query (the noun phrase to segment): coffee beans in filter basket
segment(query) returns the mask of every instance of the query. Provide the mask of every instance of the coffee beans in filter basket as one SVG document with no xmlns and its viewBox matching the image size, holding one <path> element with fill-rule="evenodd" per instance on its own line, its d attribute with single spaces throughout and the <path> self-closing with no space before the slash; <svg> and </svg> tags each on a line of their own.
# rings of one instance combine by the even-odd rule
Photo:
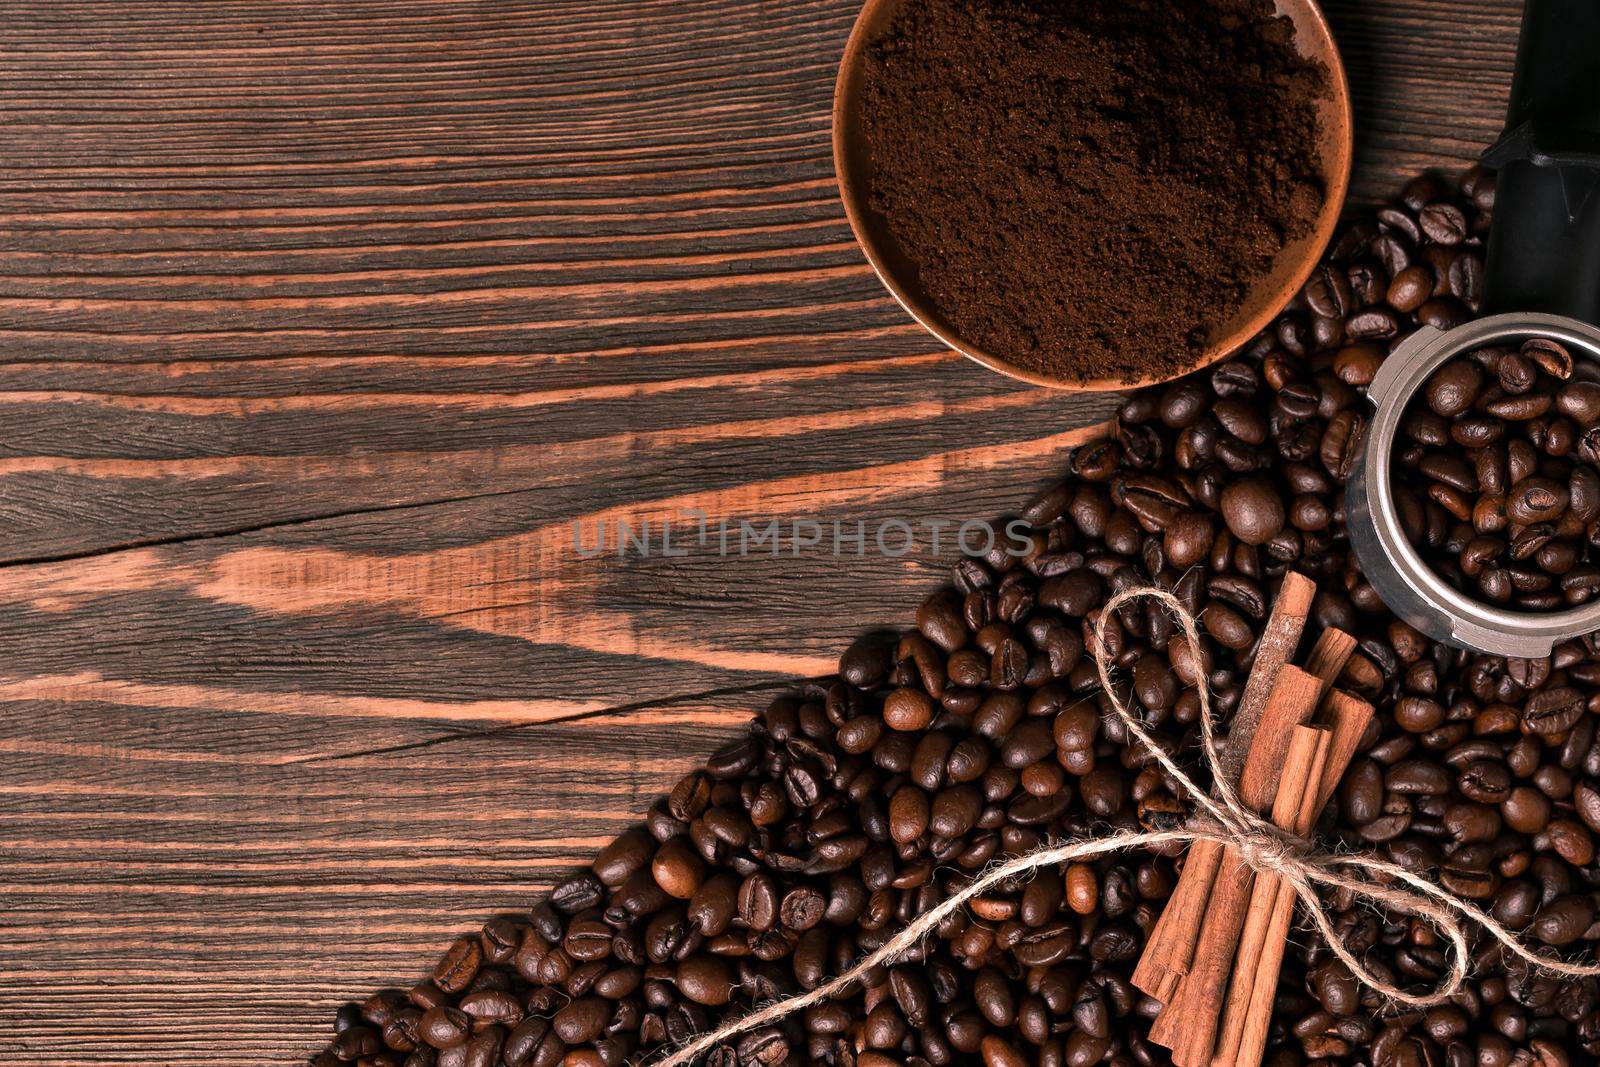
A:
<svg viewBox="0 0 1600 1067">
<path fill-rule="evenodd" d="M 1588 602 L 1600 588 L 1600 385 L 1593 364 L 1579 361 L 1558 341 L 1533 337 L 1517 347 L 1490 346 L 1451 360 L 1434 373 L 1407 409 L 1395 455 L 1396 503 L 1407 535 L 1443 577 L 1471 597 L 1528 611 L 1560 610 Z"/>
<path fill-rule="evenodd" d="M 1111 715 L 1084 640 L 1114 591 L 1153 583 L 1173 592 L 1205 628 L 1195 648 L 1161 609 L 1131 604 L 1104 621 L 1120 694 L 1165 747 L 1194 769 L 1199 680 L 1207 680 L 1224 715 L 1236 706 L 1283 575 L 1292 567 L 1317 581 L 1303 648 L 1330 626 L 1359 638 L 1339 685 L 1375 703 L 1378 712 L 1315 832 L 1323 846 L 1365 851 L 1419 873 L 1480 906 L 1542 950 L 1590 960 L 1598 941 L 1595 833 L 1600 831 L 1600 656 L 1592 640 L 1562 642 L 1547 659 L 1509 661 L 1438 646 L 1391 616 L 1362 577 L 1343 534 L 1342 484 L 1364 428 L 1360 393 L 1392 344 L 1424 322 L 1460 322 L 1475 310 L 1490 180 L 1475 171 L 1458 186 L 1423 178 L 1375 217 L 1350 226 L 1301 300 L 1244 354 L 1201 375 L 1128 399 L 1108 439 L 1076 451 L 1065 479 L 1020 510 L 1033 532 L 1029 554 L 964 560 L 896 642 L 862 638 L 841 656 L 838 674 L 773 702 L 746 736 L 685 777 L 633 828 L 529 910 L 459 939 L 426 979 L 344 1009 L 318 1067 L 555 1067 L 645 1062 L 757 1004 L 819 986 L 1000 859 L 1058 840 L 1183 824 L 1191 804 Z M 990 1067 L 1158 1067 L 1169 1060 L 1147 1037 L 1159 1004 L 1130 984 L 1135 963 L 1176 882 L 1181 854 L 1128 853 L 1038 874 L 980 897 L 900 962 L 876 969 L 854 992 L 741 1036 L 705 1055 L 715 1067 L 809 1062 L 876 1067 L 984 1063 Z M 1600 1056 L 1600 990 L 1594 980 L 1559 980 L 1506 963 L 1497 948 L 1478 941 L 1469 985 L 1451 1004 L 1397 1013 L 1359 983 L 1312 932 L 1291 937 L 1268 1036 L 1267 1063 L 1436 1067 L 1570 1067 Z M 1429 924 L 1332 894 L 1326 902 L 1335 927 L 1368 968 L 1405 987 L 1431 988 L 1447 961 Z"/>
</svg>

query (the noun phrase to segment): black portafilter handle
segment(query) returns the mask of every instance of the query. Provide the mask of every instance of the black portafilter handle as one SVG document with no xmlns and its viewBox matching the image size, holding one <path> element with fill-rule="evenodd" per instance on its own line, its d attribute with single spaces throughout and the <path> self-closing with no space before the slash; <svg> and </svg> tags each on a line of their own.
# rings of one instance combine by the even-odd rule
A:
<svg viewBox="0 0 1600 1067">
<path fill-rule="evenodd" d="M 1498 172 L 1493 220 L 1487 250 L 1484 309 L 1488 312 L 1549 312 L 1600 325 L 1600 0 L 1526 0 L 1505 133 L 1482 159 Z"/>
</svg>

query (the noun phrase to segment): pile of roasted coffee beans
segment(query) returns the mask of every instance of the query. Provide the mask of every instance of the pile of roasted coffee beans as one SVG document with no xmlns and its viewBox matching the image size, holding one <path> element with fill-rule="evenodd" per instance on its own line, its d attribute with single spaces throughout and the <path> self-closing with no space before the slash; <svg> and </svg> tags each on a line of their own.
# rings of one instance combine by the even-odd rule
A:
<svg viewBox="0 0 1600 1067">
<path fill-rule="evenodd" d="M 1344 534 L 1341 486 L 1364 431 L 1361 392 L 1391 345 L 1422 322 L 1449 326 L 1473 314 L 1479 295 L 1491 179 L 1473 171 L 1459 185 L 1421 178 L 1374 218 L 1347 229 L 1299 302 L 1244 354 L 1211 370 L 1128 400 L 1109 439 L 1076 452 L 1065 480 L 1021 509 L 1034 534 L 1026 557 L 965 558 L 897 642 L 863 639 L 842 655 L 838 676 L 774 701 L 742 740 L 685 777 L 632 829 L 526 913 L 460 939 L 421 983 L 344 1009 L 318 1067 L 608 1067 L 643 1060 L 761 1001 L 817 986 L 995 859 L 1057 838 L 1179 823 L 1186 801 L 1109 716 L 1083 641 L 1111 591 L 1151 581 L 1171 590 L 1204 622 L 1203 647 L 1192 647 L 1160 611 L 1130 605 L 1107 622 L 1121 687 L 1162 741 L 1193 763 L 1199 679 L 1208 681 L 1225 712 L 1237 702 L 1256 636 L 1289 567 L 1319 582 L 1307 636 L 1338 625 L 1361 642 L 1342 684 L 1375 701 L 1379 713 L 1318 831 L 1326 844 L 1368 850 L 1438 880 L 1548 950 L 1591 957 L 1599 937 L 1595 834 L 1600 831 L 1600 655 L 1593 640 L 1567 642 L 1537 661 L 1474 656 L 1434 644 L 1388 614 L 1351 559 Z M 1145 1039 L 1156 1005 L 1128 983 L 1147 933 L 1173 888 L 1180 855 L 1139 853 L 1044 873 L 976 902 L 900 963 L 880 970 L 856 992 L 748 1034 L 706 1056 L 713 1067 L 814 1062 L 861 1067 L 985 1064 L 989 1067 L 1157 1067 L 1168 1055 Z M 1275 1007 L 1268 1063 L 1418 1067 L 1576 1067 L 1600 1055 L 1600 987 L 1528 973 L 1480 943 L 1473 978 L 1454 1003 L 1423 1012 L 1389 1011 L 1307 932 L 1294 935 Z M 1337 928 L 1371 968 L 1404 984 L 1430 985 L 1446 966 L 1439 936 L 1426 924 L 1337 897 L 1329 901 Z"/>
<path fill-rule="evenodd" d="M 1488 346 L 1450 360 L 1434 373 L 1407 408 L 1394 454 L 1395 503 L 1406 534 L 1442 576 L 1472 597 L 1529 611 L 1554 611 L 1585 603 L 1600 589 L 1600 566 L 1595 563 L 1600 529 L 1600 368 L 1575 358 L 1563 344 L 1548 338 L 1530 338 L 1518 346 Z"/>
</svg>

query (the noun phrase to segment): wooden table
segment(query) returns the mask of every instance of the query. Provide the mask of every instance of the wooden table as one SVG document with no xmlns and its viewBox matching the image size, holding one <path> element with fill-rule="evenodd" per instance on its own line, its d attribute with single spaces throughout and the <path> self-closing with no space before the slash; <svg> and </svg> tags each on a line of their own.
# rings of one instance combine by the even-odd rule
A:
<svg viewBox="0 0 1600 1067">
<path fill-rule="evenodd" d="M 990 517 L 1014 507 L 1058 469 L 1071 428 L 1102 418 L 1115 402 L 1022 388 L 941 351 L 884 294 L 863 263 L 836 202 L 829 147 L 829 99 L 854 0 L 618 0 L 235 2 L 11 0 L 0 19 L 0 1026 L 9 1065 L 297 1063 L 321 1042 L 337 1002 L 418 977 L 454 933 L 525 904 L 623 827 L 787 678 L 824 672 L 857 630 L 900 622 L 941 575 L 951 549 L 837 559 L 823 547 L 662 556 L 659 524 L 709 520 L 859 522 Z M 1329 0 L 1359 95 L 1359 200 L 1380 199 L 1413 171 L 1466 162 L 1496 133 L 1515 40 L 1516 0 Z M 575 519 L 591 549 L 599 521 L 653 524 L 651 555 L 584 557 L 573 546 Z"/>
</svg>

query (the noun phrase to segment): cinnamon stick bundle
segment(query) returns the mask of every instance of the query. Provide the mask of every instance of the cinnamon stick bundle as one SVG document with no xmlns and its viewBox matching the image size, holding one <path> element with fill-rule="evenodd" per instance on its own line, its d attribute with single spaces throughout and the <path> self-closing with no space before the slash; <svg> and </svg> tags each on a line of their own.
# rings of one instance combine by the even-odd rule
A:
<svg viewBox="0 0 1600 1067">
<path fill-rule="evenodd" d="M 1234 963 L 1212 1067 L 1258 1067 L 1264 1055 L 1276 987 L 1283 960 L 1296 897 L 1292 888 L 1270 872 L 1257 876 L 1246 925 Z M 1303 789 L 1292 812 L 1284 802 L 1294 790 L 1287 779 L 1272 810 L 1274 823 L 1297 834 L 1308 834 L 1340 781 L 1372 717 L 1373 706 L 1341 691 L 1330 693 L 1320 716 L 1327 739 L 1322 767 Z"/>
<path fill-rule="evenodd" d="M 1279 891 L 1288 889 L 1273 872 L 1261 872 L 1257 875 L 1232 969 L 1229 991 L 1211 1064 L 1232 1064 L 1239 1051 L 1250 1040 L 1246 1033 L 1259 1027 L 1264 1041 L 1270 1010 L 1270 1000 L 1265 1015 L 1251 1010 L 1256 987 L 1254 971 L 1271 952 L 1273 928 L 1278 919 L 1277 900 Z M 1300 834 L 1310 829 L 1305 814 L 1311 809 L 1331 745 L 1331 730 L 1310 725 L 1296 735 L 1297 750 L 1292 751 L 1272 813 L 1273 824 Z M 1278 941 L 1280 963 L 1287 932 L 1287 920 Z M 1272 985 L 1259 987 L 1270 992 Z"/>
<path fill-rule="evenodd" d="M 1222 865 L 1224 847 L 1213 841 L 1199 841 L 1190 846 L 1177 886 L 1151 933 L 1131 980 L 1136 988 L 1165 1003 L 1171 1003 L 1182 977 L 1191 971 L 1207 908 Z M 1315 584 L 1295 571 L 1286 574 L 1272 613 L 1263 632 L 1230 734 L 1218 757 L 1225 773 L 1235 766 L 1243 770 L 1278 675 L 1295 653 L 1315 592 Z M 1333 627 L 1323 631 L 1307 659 L 1307 671 L 1320 683 L 1318 701 L 1341 672 L 1357 644 L 1353 637 Z M 1268 794 L 1258 807 L 1263 808 L 1273 799 Z M 1229 779 L 1239 786 L 1238 774 Z"/>
<path fill-rule="evenodd" d="M 1230 966 L 1251 898 L 1255 872 L 1226 846 L 1214 883 L 1210 889 L 1188 973 L 1182 976 L 1171 999 L 1151 1027 L 1151 1040 L 1173 1050 L 1173 1062 L 1180 1067 L 1198 1067 L 1211 1061 Z M 1253 740 L 1238 787 L 1243 805 L 1261 814 L 1274 802 L 1297 728 L 1311 720 L 1322 694 L 1323 682 L 1296 666 L 1282 665 Z"/>
<path fill-rule="evenodd" d="M 1132 977 L 1133 986 L 1161 1001 L 1169 1003 L 1181 978 L 1190 971 L 1206 908 L 1223 859 L 1222 845 L 1202 840 L 1190 846 L 1178 884 L 1153 929 Z M 1275 604 L 1256 647 L 1254 661 L 1218 761 L 1230 781 L 1238 782 L 1281 668 L 1294 656 L 1315 594 L 1315 582 L 1292 570 L 1284 576 Z"/>
<path fill-rule="evenodd" d="M 1229 847 L 1204 840 L 1191 846 L 1178 884 L 1151 935 L 1134 975 L 1134 984 L 1165 1004 L 1151 1027 L 1151 1040 L 1171 1049 L 1177 1067 L 1228 1067 L 1264 1041 L 1271 997 L 1293 913 L 1294 895 L 1275 877 L 1260 879 Z M 1354 698 L 1329 692 L 1356 648 L 1354 637 L 1332 627 L 1322 632 L 1301 669 L 1291 664 L 1315 589 L 1309 579 L 1290 573 L 1263 632 L 1229 737 L 1218 756 L 1224 775 L 1239 767 L 1235 784 L 1241 803 L 1260 814 L 1270 811 L 1276 825 L 1295 832 L 1308 832 L 1330 789 L 1334 788 L 1367 725 Z M 1271 981 L 1257 984 L 1253 974 L 1266 966 L 1272 969 Z M 1308 725 L 1327 700 L 1320 727 Z M 1265 997 L 1264 1015 L 1251 1003 Z"/>
<path fill-rule="evenodd" d="M 1190 974 L 1179 981 L 1175 994 L 1151 1027 L 1152 1040 L 1171 1048 L 1176 1067 L 1258 1067 L 1265 1048 L 1274 995 L 1296 899 L 1293 889 L 1269 871 L 1258 875 L 1240 862 L 1233 873 L 1225 862 L 1202 920 L 1202 934 Z M 1293 752 L 1284 754 L 1284 771 L 1271 807 L 1274 824 L 1303 836 L 1309 833 L 1355 752 L 1374 710 L 1369 704 L 1342 692 L 1328 693 L 1315 727 L 1299 727 L 1291 735 L 1302 746 L 1310 744 L 1302 731 L 1308 728 L 1321 736 L 1313 774 L 1303 783 L 1290 774 Z M 1343 659 L 1335 654 L 1321 664 L 1334 675 L 1342 667 Z"/>
</svg>

